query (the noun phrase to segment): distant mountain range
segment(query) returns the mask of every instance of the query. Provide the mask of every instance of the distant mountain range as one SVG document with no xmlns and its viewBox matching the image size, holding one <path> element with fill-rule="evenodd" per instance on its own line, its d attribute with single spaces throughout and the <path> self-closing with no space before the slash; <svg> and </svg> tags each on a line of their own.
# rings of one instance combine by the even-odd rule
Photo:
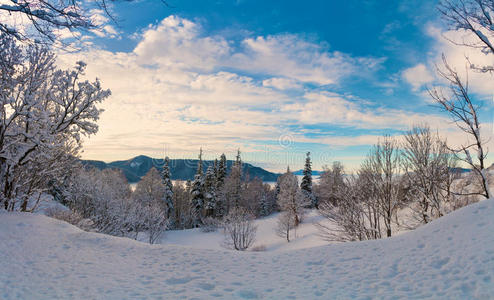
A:
<svg viewBox="0 0 494 300">
<path fill-rule="evenodd" d="M 161 159 L 154 159 L 147 156 L 141 155 L 128 160 L 110 162 L 109 164 L 102 161 L 90 160 L 80 160 L 84 165 L 96 167 L 101 170 L 103 169 L 110 168 L 119 169 L 123 171 L 129 183 L 137 183 L 153 166 L 161 172 L 164 161 Z M 170 168 L 172 180 L 192 180 L 196 172 L 198 163 L 198 159 L 170 159 Z M 243 163 L 243 173 L 251 178 L 257 177 L 266 182 L 275 182 L 280 174 L 270 172 L 259 167 L 254 166 L 248 163 Z M 203 169 L 205 170 L 215 162 L 213 161 L 203 161 Z M 234 161 L 228 160 L 227 163 L 227 170 L 230 171 Z"/>
<path fill-rule="evenodd" d="M 320 176 L 323 172 L 324 171 L 320 171 L 314 170 L 312 172 L 312 176 Z M 301 176 L 305 175 L 303 174 L 303 170 L 299 170 L 292 173 L 295 175 Z"/>
</svg>

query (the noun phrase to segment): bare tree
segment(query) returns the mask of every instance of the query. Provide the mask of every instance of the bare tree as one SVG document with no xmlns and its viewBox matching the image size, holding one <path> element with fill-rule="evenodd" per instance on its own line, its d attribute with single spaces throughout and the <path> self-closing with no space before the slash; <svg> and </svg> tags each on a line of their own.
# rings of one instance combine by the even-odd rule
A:
<svg viewBox="0 0 494 300">
<path fill-rule="evenodd" d="M 436 218 L 443 216 L 445 214 L 444 207 L 451 191 L 449 182 L 450 176 L 451 158 L 452 154 L 448 149 L 445 141 L 442 141 L 437 134 L 432 134 L 430 128 L 426 125 L 413 127 L 404 137 L 402 166 L 409 186 L 409 194 L 412 200 L 410 205 L 415 212 L 419 223 L 425 224 Z"/>
<path fill-rule="evenodd" d="M 257 229 L 253 222 L 253 216 L 247 212 L 244 208 L 235 208 L 235 207 L 230 210 L 229 214 L 225 217 L 224 222 L 224 227 L 225 239 L 224 244 L 228 247 L 233 249 L 242 251 L 245 250 L 251 246 L 255 240 L 255 237 Z"/>
<path fill-rule="evenodd" d="M 468 79 L 464 82 L 456 71 L 447 62 L 443 54 L 443 69 L 438 68 L 438 74 L 446 80 L 449 84 L 449 93 L 445 94 L 441 88 L 437 87 L 429 89 L 429 94 L 442 110 L 448 113 L 459 129 L 466 133 L 469 138 L 466 144 L 461 145 L 456 149 L 452 149 L 458 160 L 467 164 L 475 173 L 478 177 L 480 181 L 481 190 L 477 192 L 469 193 L 469 195 L 480 195 L 486 198 L 491 196 L 489 189 L 485 163 L 488 151 L 485 146 L 488 140 L 481 138 L 481 126 L 478 115 L 480 109 L 480 105 L 474 103 L 469 95 L 468 84 Z M 476 152 L 475 159 L 471 153 L 472 150 Z"/>
<path fill-rule="evenodd" d="M 290 242 L 290 231 L 295 228 L 295 220 L 293 214 L 292 214 L 288 212 L 281 212 L 278 217 L 277 223 L 277 227 L 275 229 L 275 233 L 279 236 L 283 238 L 286 238 L 287 242 Z"/>
<path fill-rule="evenodd" d="M 400 168 L 400 156 L 397 143 L 395 139 L 389 136 L 384 136 L 384 138 L 378 142 L 378 144 L 373 147 L 367 159 L 367 162 L 373 175 L 371 178 L 376 189 L 376 194 L 380 213 L 383 218 L 383 222 L 386 229 L 386 233 L 389 238 L 392 234 L 392 223 L 400 203 L 399 196 L 399 188 L 398 183 Z"/>
<path fill-rule="evenodd" d="M 320 236 L 325 240 L 330 241 L 353 241 L 375 239 L 381 237 L 380 226 L 381 215 L 379 214 L 380 210 L 378 203 L 373 196 L 372 189 L 372 185 L 369 185 L 368 174 L 362 169 L 357 176 L 347 177 L 345 184 L 340 186 L 337 191 L 340 200 L 337 205 L 330 201 L 324 202 L 320 205 L 319 213 L 330 223 L 322 222 L 316 224 L 320 232 Z"/>
<path fill-rule="evenodd" d="M 344 166 L 338 161 L 334 161 L 331 167 L 323 166 L 324 171 L 320 176 L 319 182 L 314 186 L 314 191 L 315 195 L 318 199 L 319 203 L 325 202 L 329 202 L 333 204 L 333 205 L 337 205 L 340 200 L 339 197 L 341 194 L 339 191 L 345 187 L 344 177 L 345 173 Z"/>
<path fill-rule="evenodd" d="M 491 0 L 441 0 L 439 4 L 438 8 L 443 18 L 452 30 L 463 30 L 469 33 L 474 37 L 475 41 L 465 41 L 464 39 L 460 41 L 450 40 L 454 44 L 478 49 L 485 54 L 494 54 L 494 2 Z M 485 65 L 480 67 L 470 63 L 470 67 L 481 72 L 494 72 L 494 66 Z"/>
</svg>

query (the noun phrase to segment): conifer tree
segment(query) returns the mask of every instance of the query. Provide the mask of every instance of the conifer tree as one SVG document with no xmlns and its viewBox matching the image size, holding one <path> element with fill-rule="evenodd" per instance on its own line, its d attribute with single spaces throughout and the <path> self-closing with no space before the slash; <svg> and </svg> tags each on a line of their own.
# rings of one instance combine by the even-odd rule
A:
<svg viewBox="0 0 494 300">
<path fill-rule="evenodd" d="M 236 159 L 232 167 L 232 170 L 230 175 L 232 180 L 233 188 L 232 194 L 233 206 L 238 209 L 240 202 L 242 183 L 242 163 L 240 155 L 240 150 L 238 150 L 237 153 Z"/>
<path fill-rule="evenodd" d="M 217 166 L 217 188 L 219 189 L 223 186 L 227 173 L 227 162 L 225 154 L 222 154 L 220 158 L 220 160 Z"/>
<path fill-rule="evenodd" d="M 171 218 L 171 216 L 173 216 L 174 205 L 173 204 L 173 185 L 171 180 L 171 176 L 169 164 L 169 158 L 165 156 L 165 161 L 162 172 L 162 177 L 165 188 L 165 191 L 163 197 L 163 202 L 165 203 L 166 207 L 166 212 L 167 218 Z"/>
<path fill-rule="evenodd" d="M 207 170 L 205 177 L 204 184 L 205 211 L 207 217 L 210 217 L 215 216 L 216 204 L 217 195 L 216 190 L 216 180 L 215 176 L 214 167 L 210 165 Z"/>
<path fill-rule="evenodd" d="M 311 165 L 310 152 L 308 152 L 307 151 L 305 164 L 303 172 L 303 176 L 301 184 L 301 188 L 302 192 L 309 202 L 310 203 L 310 207 L 318 209 L 318 204 L 317 199 L 314 194 L 312 188 L 312 172 Z"/>
<path fill-rule="evenodd" d="M 203 187 L 204 185 L 202 167 L 202 147 L 200 150 L 198 166 L 197 171 L 192 184 L 191 190 L 193 215 L 193 223 L 194 227 L 199 227 L 202 223 L 202 214 L 204 206 L 204 200 Z"/>
</svg>

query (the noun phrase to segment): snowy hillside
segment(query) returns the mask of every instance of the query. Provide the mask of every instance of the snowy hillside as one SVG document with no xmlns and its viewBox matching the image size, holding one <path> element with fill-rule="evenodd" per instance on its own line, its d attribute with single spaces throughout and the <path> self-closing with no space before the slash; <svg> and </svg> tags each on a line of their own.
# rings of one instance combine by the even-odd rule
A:
<svg viewBox="0 0 494 300">
<path fill-rule="evenodd" d="M 259 298 L 272 299 L 318 299 L 379 298 L 488 299 L 494 296 L 494 200 L 488 200 L 466 207 L 417 230 L 386 240 L 329 245 L 307 249 L 278 252 L 236 252 L 224 250 L 211 250 L 169 245 L 150 245 L 123 238 L 118 238 L 95 233 L 88 233 L 66 223 L 40 215 L 0 212 L 0 299 L 65 299 L 69 298 L 108 299 L 155 299 L 204 298 L 249 299 Z"/>
</svg>

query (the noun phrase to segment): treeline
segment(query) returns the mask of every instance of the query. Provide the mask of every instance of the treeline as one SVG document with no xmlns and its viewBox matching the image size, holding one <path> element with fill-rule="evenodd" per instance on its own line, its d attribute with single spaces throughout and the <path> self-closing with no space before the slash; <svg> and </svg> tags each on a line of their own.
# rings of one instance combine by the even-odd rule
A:
<svg viewBox="0 0 494 300">
<path fill-rule="evenodd" d="M 445 141 L 431 131 L 428 126 L 418 126 L 407 132 L 401 142 L 390 136 L 385 136 L 373 147 L 360 167 L 354 174 L 346 174 L 343 165 L 337 162 L 323 172 L 315 189 L 316 196 L 319 200 L 319 212 L 331 222 L 318 224 L 324 238 L 333 241 L 349 241 L 375 239 L 391 236 L 396 228 L 412 229 L 429 222 L 465 205 L 478 200 L 483 191 L 483 178 L 472 172 L 462 180 L 458 168 L 459 159 L 456 153 L 449 149 Z"/>
</svg>

